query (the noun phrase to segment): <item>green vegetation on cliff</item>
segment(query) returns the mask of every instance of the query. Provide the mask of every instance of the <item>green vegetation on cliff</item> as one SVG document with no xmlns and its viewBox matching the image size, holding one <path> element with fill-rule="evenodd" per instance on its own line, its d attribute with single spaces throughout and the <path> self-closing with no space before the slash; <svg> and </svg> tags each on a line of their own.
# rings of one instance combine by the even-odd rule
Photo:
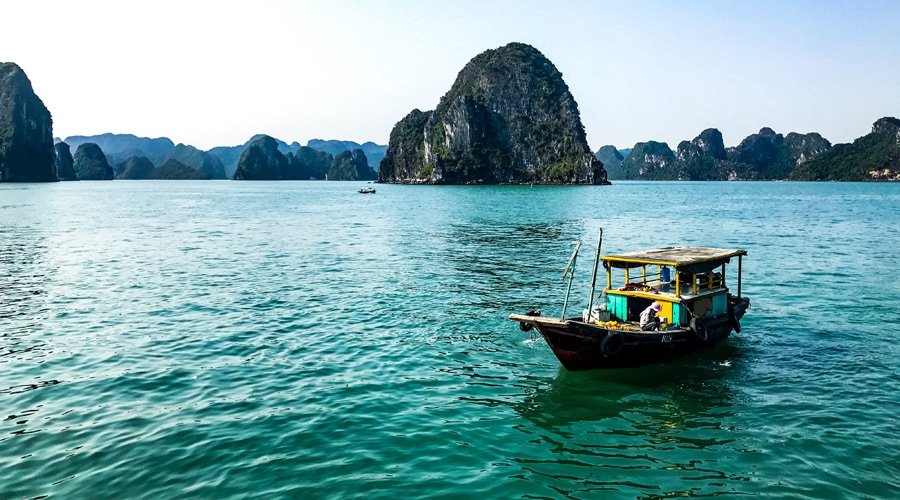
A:
<svg viewBox="0 0 900 500">
<path fill-rule="evenodd" d="M 34 92 L 30 81 L 22 69 L 14 63 L 0 63 L 0 182 L 42 182 L 57 181 L 51 115 L 41 100 Z"/>
<path fill-rule="evenodd" d="M 625 157 L 612 145 L 607 145 L 602 147 L 595 153 L 595 157 L 602 163 L 608 174 L 608 178 L 617 178 L 619 168 Z"/>
<path fill-rule="evenodd" d="M 78 180 L 112 180 L 114 176 L 113 170 L 108 163 L 105 155 L 99 146 L 93 143 L 83 143 L 78 147 L 74 156 L 74 169 L 77 175 Z"/>
<path fill-rule="evenodd" d="M 268 136 L 263 136 L 250 144 L 240 157 L 234 176 L 234 180 L 281 180 L 287 164 L 285 157 L 278 149 L 276 140 Z"/>
<path fill-rule="evenodd" d="M 206 173 L 184 164 L 174 159 L 170 159 L 160 166 L 153 169 L 149 175 L 149 179 L 162 180 L 209 180 L 211 177 Z"/>
<path fill-rule="evenodd" d="M 590 151 L 576 103 L 560 73 L 550 61 L 534 47 L 519 43 L 512 43 L 497 49 L 485 51 L 474 58 L 462 69 L 452 87 L 442 98 L 433 113 L 414 110 L 394 126 L 387 153 L 381 164 L 379 179 L 383 182 L 421 182 L 454 184 L 524 182 L 601 184 L 606 182 L 606 172 Z"/>
<path fill-rule="evenodd" d="M 428 163 L 421 165 L 425 150 L 424 131 L 425 126 L 431 116 L 432 111 L 424 112 L 414 109 L 396 124 L 391 131 L 388 149 L 379 169 L 379 179 L 383 182 L 392 182 L 402 180 L 426 180 L 431 179 L 434 164 Z"/>
<path fill-rule="evenodd" d="M 286 157 L 287 161 L 288 169 L 284 176 L 285 180 L 322 180 L 326 178 L 327 173 L 333 162 L 333 158 L 331 154 L 308 147 L 302 146 L 293 153 L 287 153 Z"/>
<path fill-rule="evenodd" d="M 377 179 L 377 174 L 368 164 L 365 154 L 361 149 L 355 149 L 352 151 L 343 151 L 336 156 L 328 172 L 328 180 L 349 180 L 353 181 L 362 180 L 373 180 Z"/>
<path fill-rule="evenodd" d="M 692 140 L 679 143 L 677 153 L 673 153 L 666 144 L 652 141 L 637 144 L 619 166 L 609 169 L 611 179 L 670 180 L 761 180 L 784 179 L 800 165 L 828 150 L 832 145 L 817 133 L 802 134 L 790 133 L 785 137 L 768 128 L 761 129 L 759 133 L 748 136 L 738 146 L 725 149 L 721 133 L 717 129 L 712 128 L 705 130 Z M 607 154 L 614 149 L 610 145 L 607 149 Z"/>
<path fill-rule="evenodd" d="M 183 144 L 178 144 L 168 153 L 168 158 L 177 160 L 181 163 L 201 172 L 208 178 L 213 179 L 227 179 L 225 169 L 221 161 L 216 157 L 206 152 L 200 150 L 192 146 Z"/>
<path fill-rule="evenodd" d="M 677 178 L 677 171 L 672 168 L 675 163 L 675 155 L 666 143 L 653 141 L 638 143 L 634 146 L 628 157 L 623 160 L 615 174 L 616 179 L 632 180 L 636 179 L 653 180 L 672 180 Z"/>
<path fill-rule="evenodd" d="M 80 145 L 86 143 L 92 143 L 98 145 L 106 156 L 108 162 L 112 165 L 119 165 L 132 156 L 145 157 L 155 165 L 160 165 L 168 158 L 175 145 L 168 137 L 153 138 L 139 137 L 132 134 L 123 134 L 106 133 L 87 136 L 79 135 L 66 137 L 64 141 L 77 150 Z"/>
<path fill-rule="evenodd" d="M 388 146 L 376 144 L 370 141 L 360 144 L 353 141 L 312 139 L 308 141 L 306 146 L 315 150 L 328 153 L 335 156 L 345 151 L 352 151 L 355 149 L 361 149 L 365 155 L 370 166 L 377 170 L 378 166 L 385 155 Z"/>
<path fill-rule="evenodd" d="M 150 179 L 153 171 L 154 167 L 150 160 L 144 157 L 134 156 L 130 157 L 118 167 L 121 173 L 115 179 L 130 180 L 139 180 Z"/>
<path fill-rule="evenodd" d="M 791 178 L 797 180 L 864 181 L 862 180 L 876 181 L 883 180 L 900 181 L 900 120 L 892 117 L 885 117 L 875 122 L 872 132 L 856 140 L 851 144 L 837 144 L 830 150 L 802 164 L 791 174 Z"/>
<path fill-rule="evenodd" d="M 330 154 L 317 151 L 307 147 L 299 147 L 295 153 L 290 152 L 283 154 L 279 149 L 279 144 L 277 140 L 268 136 L 261 136 L 250 144 L 240 157 L 233 178 L 237 180 L 298 180 L 323 179 L 331 166 L 333 158 Z"/>
<path fill-rule="evenodd" d="M 77 175 L 74 169 L 74 160 L 69 145 L 64 142 L 60 142 L 54 145 L 55 153 L 55 166 L 58 179 L 62 181 L 73 181 L 78 180 Z"/>
</svg>

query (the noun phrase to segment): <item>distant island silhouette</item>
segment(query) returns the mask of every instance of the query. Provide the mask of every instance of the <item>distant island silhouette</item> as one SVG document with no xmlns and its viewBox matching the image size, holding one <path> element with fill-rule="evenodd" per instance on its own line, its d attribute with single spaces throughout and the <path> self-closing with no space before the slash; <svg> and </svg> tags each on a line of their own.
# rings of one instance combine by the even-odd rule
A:
<svg viewBox="0 0 900 500">
<path fill-rule="evenodd" d="M 664 142 L 645 141 L 623 150 L 607 144 L 593 154 L 588 147 L 576 102 L 555 66 L 535 48 L 525 44 L 513 43 L 479 54 L 466 65 L 434 111 L 413 110 L 393 127 L 389 145 L 338 140 L 312 139 L 304 146 L 257 134 L 238 146 L 217 146 L 206 151 L 162 137 L 150 138 L 111 133 L 53 139 L 51 113 L 36 94 L 25 72 L 13 62 L 0 63 L 0 182 L 52 182 L 63 180 L 164 179 L 378 180 L 384 182 L 447 184 L 515 183 L 604 184 L 610 180 L 787 180 L 810 181 L 900 181 L 900 119 L 886 116 L 875 121 L 870 132 L 849 144 L 833 144 L 816 132 L 780 134 L 766 127 L 732 147 L 724 147 L 721 133 L 715 128 L 706 129 L 690 141 L 682 141 L 674 151 Z"/>
<path fill-rule="evenodd" d="M 721 133 L 715 128 L 705 130 L 691 141 L 682 141 L 673 152 L 666 143 L 651 141 L 638 143 L 625 154 L 609 144 L 596 151 L 596 157 L 606 165 L 610 179 L 633 180 L 818 180 L 841 181 L 899 181 L 900 175 L 900 120 L 889 116 L 875 121 L 870 133 L 849 144 L 834 145 L 817 133 L 798 134 L 793 132 L 784 136 L 768 128 L 762 128 L 759 133 L 750 135 L 735 147 L 725 148 Z"/>
</svg>

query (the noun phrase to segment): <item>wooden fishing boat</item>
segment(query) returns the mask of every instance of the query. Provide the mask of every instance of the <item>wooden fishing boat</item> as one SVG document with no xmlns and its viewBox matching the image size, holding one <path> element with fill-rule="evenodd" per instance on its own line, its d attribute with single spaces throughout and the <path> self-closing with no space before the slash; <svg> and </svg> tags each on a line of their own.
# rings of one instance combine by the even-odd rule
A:
<svg viewBox="0 0 900 500">
<path fill-rule="evenodd" d="M 742 296 L 742 258 L 748 254 L 745 250 L 738 250 L 684 246 L 650 249 L 612 255 L 600 255 L 603 230 L 599 234 L 588 305 L 580 317 L 567 317 L 566 312 L 579 245 L 575 249 L 563 276 L 569 275 L 569 284 L 561 318 L 541 316 L 538 309 L 525 314 L 510 314 L 509 319 L 519 323 L 520 329 L 527 332 L 535 329 L 541 334 L 564 367 L 572 371 L 598 369 L 635 367 L 672 360 L 710 348 L 727 338 L 733 331 L 740 332 L 740 321 L 751 304 L 748 298 Z M 644 331 L 640 328 L 640 313 L 654 303 L 658 304 L 659 330 Z M 737 258 L 736 294 L 727 286 L 726 266 Z M 606 286 L 595 299 L 597 273 L 600 262 L 606 271 Z"/>
<path fill-rule="evenodd" d="M 375 194 L 377 189 L 373 188 L 362 188 L 358 190 L 358 193 L 363 194 Z"/>
</svg>

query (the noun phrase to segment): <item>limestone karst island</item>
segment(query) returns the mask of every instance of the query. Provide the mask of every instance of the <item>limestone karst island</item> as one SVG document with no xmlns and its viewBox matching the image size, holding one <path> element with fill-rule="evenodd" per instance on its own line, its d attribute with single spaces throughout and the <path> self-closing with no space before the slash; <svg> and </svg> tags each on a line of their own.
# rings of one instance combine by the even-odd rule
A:
<svg viewBox="0 0 900 500">
<path fill-rule="evenodd" d="M 473 59 L 462 69 L 450 90 L 442 97 L 434 111 L 413 110 L 393 127 L 386 156 L 381 165 L 379 180 L 383 182 L 454 184 L 489 183 L 607 184 L 607 176 L 601 162 L 594 157 L 588 145 L 576 102 L 557 67 L 534 47 L 517 42 L 497 49 L 486 51 Z"/>
</svg>

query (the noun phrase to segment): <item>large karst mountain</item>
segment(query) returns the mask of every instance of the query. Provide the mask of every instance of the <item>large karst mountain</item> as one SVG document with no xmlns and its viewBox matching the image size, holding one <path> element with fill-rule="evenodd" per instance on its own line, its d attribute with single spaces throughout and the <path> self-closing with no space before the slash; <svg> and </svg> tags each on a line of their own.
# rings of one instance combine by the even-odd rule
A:
<svg viewBox="0 0 900 500">
<path fill-rule="evenodd" d="M 379 182 L 454 184 L 483 183 L 557 183 L 602 184 L 607 183 L 604 165 L 593 156 L 588 145 L 576 102 L 556 67 L 538 50 L 526 44 L 513 43 L 479 54 L 463 68 L 449 92 L 444 95 L 434 111 L 414 110 L 393 127 L 387 153 L 380 167 Z"/>
<path fill-rule="evenodd" d="M 56 157 L 52 132 L 52 116 L 41 100 L 34 92 L 30 81 L 22 69 L 14 63 L 0 63 L 0 182 L 36 182 L 57 181 L 55 161 Z"/>
</svg>

